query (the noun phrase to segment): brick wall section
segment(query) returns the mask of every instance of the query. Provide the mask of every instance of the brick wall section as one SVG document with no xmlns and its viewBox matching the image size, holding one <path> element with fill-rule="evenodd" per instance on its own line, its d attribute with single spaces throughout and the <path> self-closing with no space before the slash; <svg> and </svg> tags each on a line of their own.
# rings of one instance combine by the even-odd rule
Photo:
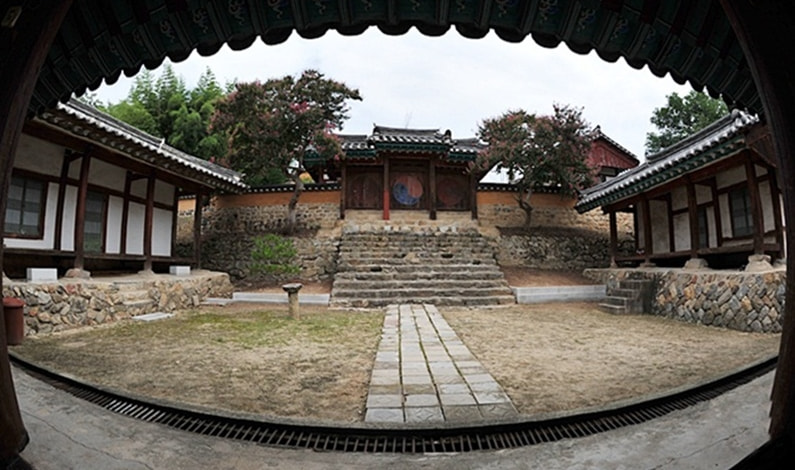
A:
<svg viewBox="0 0 795 470">
<path fill-rule="evenodd" d="M 531 227 L 558 227 L 582 229 L 609 234 L 609 216 L 598 210 L 593 210 L 581 215 L 573 208 L 576 200 L 572 198 L 566 198 L 556 194 L 548 194 L 536 193 L 531 198 L 531 203 L 534 208 L 531 220 Z M 478 205 L 478 217 L 482 225 L 505 227 L 519 227 L 524 225 L 525 213 L 519 206 L 516 200 L 517 193 L 508 191 L 479 191 L 477 195 Z M 617 227 L 621 238 L 631 237 L 634 232 L 632 214 L 618 214 Z"/>
<path fill-rule="evenodd" d="M 535 207 L 531 226 L 545 229 L 530 235 L 498 236 L 495 227 L 520 227 L 524 225 L 524 212 L 518 207 L 514 191 L 480 190 L 478 194 L 478 224 L 483 231 L 492 235 L 500 265 L 523 266 L 541 269 L 580 270 L 589 267 L 605 267 L 609 265 L 609 218 L 597 210 L 579 215 L 573 208 L 575 200 L 553 194 L 535 194 L 532 201 Z M 265 233 L 278 232 L 284 225 L 290 192 L 266 192 L 215 197 L 204 209 L 203 217 L 202 264 L 205 268 L 228 272 L 233 279 L 250 277 L 249 262 L 254 237 Z M 293 238 L 302 268 L 301 277 L 305 279 L 323 279 L 334 276 L 340 225 L 339 212 L 340 190 L 303 192 L 298 204 L 298 223 L 300 228 L 318 232 L 312 238 Z M 190 256 L 192 252 L 193 201 L 183 199 L 180 203 L 177 242 L 177 254 Z M 618 225 L 621 245 L 628 254 L 632 252 L 632 216 L 619 213 Z M 410 219 L 412 214 L 428 218 L 425 214 L 403 211 L 393 211 L 395 219 Z M 457 216 L 469 214 L 439 212 L 439 223 L 449 214 Z M 364 211 L 376 218 L 380 222 L 381 211 Z M 362 215 L 350 213 L 348 218 L 353 221 Z"/>
<path fill-rule="evenodd" d="M 760 273 L 749 273 L 733 271 L 684 271 L 680 269 L 658 269 L 628 269 L 586 270 L 586 275 L 606 284 L 609 290 L 618 286 L 619 281 L 628 277 L 642 277 L 653 281 L 654 291 L 651 314 L 698 324 L 730 328 L 741 331 L 779 333 L 781 327 L 786 285 L 786 271 L 782 268 Z"/>
</svg>

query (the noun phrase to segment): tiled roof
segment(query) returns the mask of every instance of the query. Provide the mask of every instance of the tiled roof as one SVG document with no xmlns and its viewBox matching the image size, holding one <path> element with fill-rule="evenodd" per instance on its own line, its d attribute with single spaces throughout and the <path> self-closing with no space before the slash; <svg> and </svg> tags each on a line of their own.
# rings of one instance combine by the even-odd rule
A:
<svg viewBox="0 0 795 470">
<path fill-rule="evenodd" d="M 629 158 L 633 160 L 637 163 L 640 163 L 640 161 L 635 154 L 611 138 L 606 134 L 602 131 L 600 126 L 596 126 L 593 138 L 592 140 L 603 139 L 622 152 Z"/>
<path fill-rule="evenodd" d="M 486 148 L 484 144 L 473 138 L 454 140 L 450 131 L 441 132 L 437 129 L 420 129 L 398 128 L 375 125 L 371 135 L 338 135 L 342 141 L 342 149 L 349 158 L 375 158 L 378 151 L 387 150 L 439 153 L 444 153 L 448 161 L 473 161 L 481 149 Z"/>
<path fill-rule="evenodd" d="M 237 172 L 185 153 L 164 143 L 163 139 L 155 137 L 77 100 L 73 99 L 64 104 L 59 103 L 56 108 L 43 112 L 38 119 L 98 144 L 108 147 L 132 159 L 138 160 L 210 187 L 227 191 L 238 192 L 248 187 L 242 180 L 242 175 Z"/>
<path fill-rule="evenodd" d="M 730 155 L 744 144 L 744 131 L 759 121 L 757 117 L 735 109 L 728 115 L 689 137 L 653 155 L 647 157 L 647 161 L 640 165 L 625 171 L 615 177 L 583 191 L 575 208 L 581 213 L 600 206 L 608 205 L 651 189 L 674 178 L 695 170 Z"/>
</svg>

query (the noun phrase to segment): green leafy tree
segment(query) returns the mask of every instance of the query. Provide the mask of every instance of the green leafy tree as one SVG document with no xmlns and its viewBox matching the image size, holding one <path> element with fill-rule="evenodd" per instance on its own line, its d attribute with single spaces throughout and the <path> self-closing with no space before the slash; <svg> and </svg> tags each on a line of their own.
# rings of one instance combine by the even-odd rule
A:
<svg viewBox="0 0 795 470">
<path fill-rule="evenodd" d="M 654 154 L 697 132 L 728 113 L 728 108 L 723 101 L 711 98 L 703 93 L 693 90 L 683 97 L 674 92 L 667 96 L 667 106 L 655 109 L 650 120 L 659 131 L 646 133 L 646 155 Z"/>
<path fill-rule="evenodd" d="M 276 234 L 265 234 L 254 239 L 254 246 L 251 253 L 252 259 L 250 264 L 250 268 L 253 273 L 279 276 L 279 275 L 294 274 L 300 273 L 300 266 L 296 263 L 297 257 L 297 251 L 294 246 L 292 240 L 280 236 Z"/>
<path fill-rule="evenodd" d="M 226 137 L 222 134 L 214 134 L 209 131 L 210 121 L 214 113 L 214 103 L 226 95 L 209 67 L 200 77 L 195 88 L 189 91 L 182 78 L 177 76 L 170 65 L 166 65 L 158 78 L 149 70 L 142 71 L 136 78 L 127 97 L 122 101 L 108 106 L 107 111 L 115 117 L 153 135 L 165 138 L 167 143 L 188 153 L 208 160 L 223 157 L 226 153 Z"/>
<path fill-rule="evenodd" d="M 304 185 L 300 176 L 304 171 L 304 157 L 307 152 L 314 151 L 326 155 L 339 155 L 341 151 L 339 139 L 332 133 L 336 129 L 340 129 L 347 118 L 347 100 L 361 100 L 358 90 L 349 88 L 343 83 L 329 79 L 316 70 L 307 70 L 298 78 L 287 76 L 262 83 L 237 83 L 235 91 L 216 104 L 216 113 L 212 121 L 212 131 L 224 131 L 228 138 L 228 150 L 225 162 L 232 168 L 244 173 L 249 184 L 258 185 L 272 182 L 273 170 L 279 169 L 283 176 L 293 182 L 295 189 L 289 202 L 286 229 L 289 234 L 296 228 L 296 207 Z"/>
<path fill-rule="evenodd" d="M 582 110 L 555 104 L 552 116 L 536 116 L 523 110 L 509 111 L 499 117 L 485 120 L 479 127 L 478 137 L 489 144 L 479 155 L 481 167 L 493 167 L 506 171 L 511 182 L 518 186 L 517 202 L 526 214 L 525 227 L 530 228 L 532 212 L 531 198 L 534 192 L 541 188 L 551 188 L 563 195 L 576 195 L 579 190 L 591 184 L 592 173 L 586 162 L 592 139 L 590 126 L 582 119 Z"/>
</svg>

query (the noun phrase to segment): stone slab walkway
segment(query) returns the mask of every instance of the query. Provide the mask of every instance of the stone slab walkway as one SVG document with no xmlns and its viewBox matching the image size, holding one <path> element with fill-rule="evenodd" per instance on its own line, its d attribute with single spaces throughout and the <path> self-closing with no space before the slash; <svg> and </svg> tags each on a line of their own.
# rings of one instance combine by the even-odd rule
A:
<svg viewBox="0 0 795 470">
<path fill-rule="evenodd" d="M 376 423 L 457 423 L 510 418 L 517 415 L 517 411 L 502 388 L 467 348 L 433 305 L 404 305 L 387 306 L 382 334 L 371 378 L 366 407 L 365 421 Z"/>
</svg>

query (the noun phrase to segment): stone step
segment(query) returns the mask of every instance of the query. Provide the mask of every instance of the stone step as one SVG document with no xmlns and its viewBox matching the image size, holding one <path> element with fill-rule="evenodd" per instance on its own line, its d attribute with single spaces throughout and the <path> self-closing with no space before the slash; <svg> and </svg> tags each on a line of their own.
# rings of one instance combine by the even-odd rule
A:
<svg viewBox="0 0 795 470">
<path fill-rule="evenodd" d="M 626 315 L 627 311 L 625 307 L 610 304 L 606 303 L 599 303 L 598 305 L 599 309 L 603 311 L 611 314 L 620 315 Z"/>
<path fill-rule="evenodd" d="M 609 296 L 626 298 L 627 299 L 636 299 L 640 295 L 639 291 L 635 289 L 620 288 L 610 289 Z"/>
<path fill-rule="evenodd" d="M 464 288 L 436 289 L 432 287 L 420 288 L 378 289 L 341 289 L 333 288 L 331 293 L 332 299 L 338 298 L 359 299 L 365 298 L 380 299 L 409 299 L 417 297 L 461 297 L 494 296 L 507 295 L 513 297 L 513 292 L 506 286 L 504 287 L 498 287 L 476 288 L 478 287 Z"/>
<path fill-rule="evenodd" d="M 335 283 L 342 281 L 348 282 L 355 281 L 400 281 L 423 280 L 427 281 L 440 279 L 445 280 L 504 280 L 504 274 L 498 269 L 482 269 L 478 270 L 446 271 L 420 271 L 414 270 L 407 272 L 398 272 L 385 270 L 378 272 L 364 272 L 354 271 L 338 272 L 335 276 Z M 486 268 L 482 265 L 477 268 Z"/>
<path fill-rule="evenodd" d="M 366 253 L 383 253 L 406 252 L 471 252 L 482 253 L 493 252 L 493 248 L 488 246 L 464 245 L 437 246 L 430 244 L 419 244 L 386 246 L 377 246 L 363 243 L 352 246 L 344 246 L 339 249 L 340 255 Z"/>
<path fill-rule="evenodd" d="M 501 272 L 496 263 L 480 264 L 463 264 L 459 263 L 443 264 L 427 263 L 405 264 L 359 264 L 343 263 L 339 262 L 337 267 L 338 271 L 335 277 L 349 273 L 420 273 L 424 272 L 447 273 L 469 272 L 474 273 L 486 273 Z"/>
<path fill-rule="evenodd" d="M 365 298 L 361 299 L 337 298 L 332 297 L 330 306 L 341 308 L 347 307 L 358 308 L 369 308 L 384 307 L 389 305 L 398 303 L 431 304 L 439 306 L 488 306 L 507 305 L 515 303 L 515 297 L 511 295 L 499 295 L 495 296 L 452 297 L 442 296 L 433 296 L 423 297 L 415 296 L 400 298 Z"/>
<path fill-rule="evenodd" d="M 619 288 L 622 289 L 639 290 L 645 288 L 650 285 L 653 281 L 646 279 L 624 279 L 619 282 Z"/>
<path fill-rule="evenodd" d="M 452 256 L 419 254 L 417 255 L 397 256 L 389 258 L 383 257 L 379 257 L 363 256 L 359 258 L 342 258 L 338 259 L 338 265 L 342 266 L 345 265 L 395 265 L 460 264 L 478 265 L 489 264 L 496 264 L 494 257 L 490 255 L 484 255 Z"/>
<path fill-rule="evenodd" d="M 628 311 L 630 307 L 632 300 L 625 297 L 619 297 L 610 295 L 604 298 L 603 303 L 618 307 L 621 307 Z"/>
<path fill-rule="evenodd" d="M 367 281 L 359 280 L 336 280 L 334 284 L 334 289 L 343 290 L 388 290 L 411 289 L 432 289 L 441 291 L 446 290 L 455 291 L 455 290 L 476 288 L 481 289 L 503 289 L 509 287 L 507 282 L 503 279 L 482 280 L 477 279 L 459 280 L 438 279 L 430 280 L 371 280 Z"/>
</svg>

